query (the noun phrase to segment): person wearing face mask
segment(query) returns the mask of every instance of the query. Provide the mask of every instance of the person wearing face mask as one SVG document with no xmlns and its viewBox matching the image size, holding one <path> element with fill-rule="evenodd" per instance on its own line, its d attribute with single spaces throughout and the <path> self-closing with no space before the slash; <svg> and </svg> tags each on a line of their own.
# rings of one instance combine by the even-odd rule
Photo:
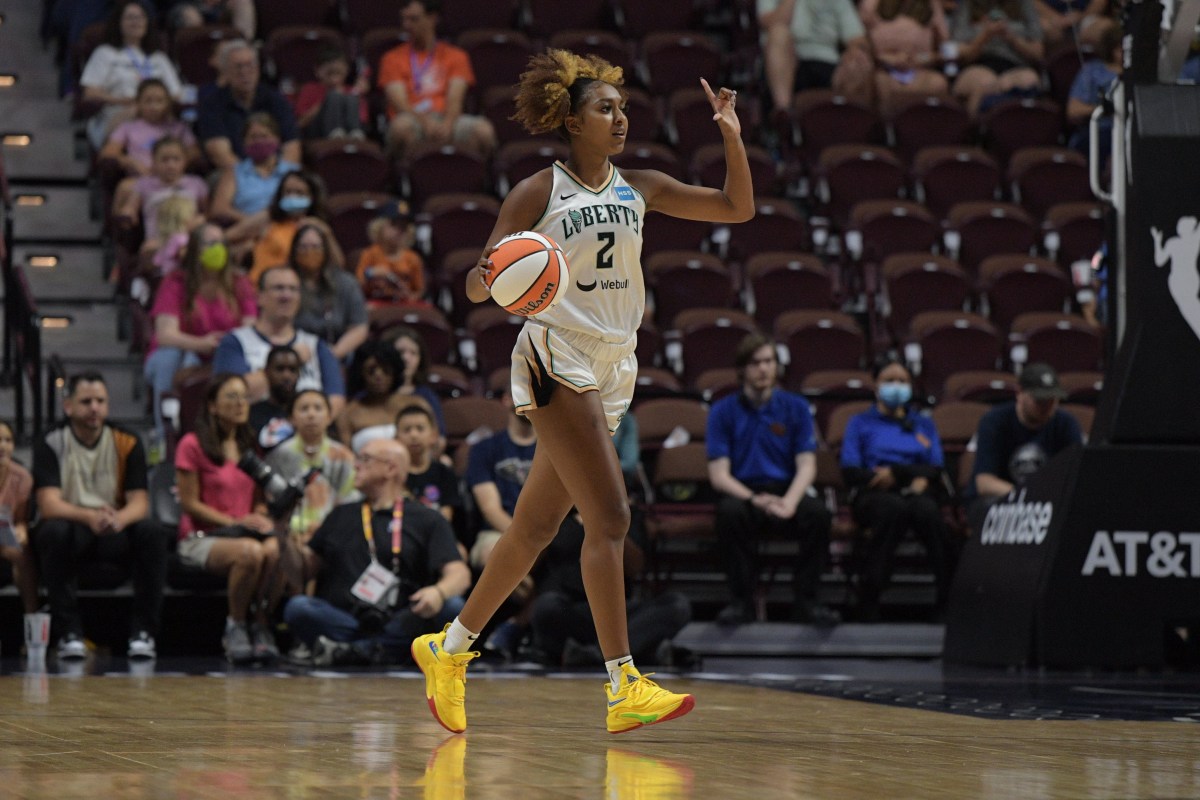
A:
<svg viewBox="0 0 1200 800">
<path fill-rule="evenodd" d="M 941 611 L 948 591 L 947 530 L 936 495 L 944 463 L 939 435 L 931 418 L 912 409 L 912 377 L 903 364 L 893 361 L 885 364 L 876 370 L 877 401 L 872 408 L 851 418 L 845 432 L 840 459 L 845 484 L 850 490 L 853 515 L 866 534 L 861 543 L 866 550 L 858 580 L 858 616 L 861 621 L 875 621 L 879 618 L 879 596 L 890 579 L 896 547 L 910 529 L 923 544 L 937 589 L 935 609 Z"/>
<path fill-rule="evenodd" d="M 257 312 L 256 292 L 245 274 L 231 266 L 223 232 L 219 226 L 208 223 L 199 226 L 190 235 L 180 269 L 168 273 L 159 286 L 150 313 L 154 327 L 143 375 L 153 391 L 155 424 L 161 433 L 162 422 L 159 412 L 159 397 L 171 388 L 175 373 L 182 367 L 198 365 L 209 361 L 222 336 L 240 325 L 254 324 Z"/>
<path fill-rule="evenodd" d="M 251 281 L 256 280 L 266 269 L 288 264 L 294 238 L 302 226 L 318 227 L 327 241 L 329 256 L 339 269 L 344 263 L 344 255 L 326 220 L 325 191 L 320 178 L 311 172 L 300 170 L 288 174 L 283 178 L 255 236 L 257 240 L 253 248 L 253 265 L 250 270 Z"/>
<path fill-rule="evenodd" d="M 328 343 L 335 357 L 344 362 L 366 339 L 368 334 L 368 319 L 365 301 L 358 283 L 352 274 L 342 269 L 339 263 L 334 261 L 330 236 L 317 225 L 305 225 L 300 227 L 292 241 L 288 262 L 301 278 L 301 307 L 296 319 L 297 327 L 315 333 Z"/>
<path fill-rule="evenodd" d="M 292 108 L 282 94 L 262 81 L 257 50 L 247 42 L 237 41 L 220 49 L 218 57 L 219 87 L 200 99 L 197 118 L 197 136 L 207 157 L 214 167 L 225 169 L 233 167 L 239 159 L 248 155 L 238 134 L 243 133 L 251 116 L 261 111 L 277 123 L 281 157 L 293 163 L 299 163 L 301 158 L 300 136 Z"/>
<path fill-rule="evenodd" d="M 242 132 L 244 157 L 228 168 L 222 170 L 213 192 L 213 215 L 235 224 L 231 231 L 238 241 L 252 233 L 256 235 L 266 221 L 266 212 L 284 177 L 300 168 L 298 163 L 280 156 L 280 129 L 274 118 L 264 113 L 256 113 L 249 116 Z"/>
</svg>

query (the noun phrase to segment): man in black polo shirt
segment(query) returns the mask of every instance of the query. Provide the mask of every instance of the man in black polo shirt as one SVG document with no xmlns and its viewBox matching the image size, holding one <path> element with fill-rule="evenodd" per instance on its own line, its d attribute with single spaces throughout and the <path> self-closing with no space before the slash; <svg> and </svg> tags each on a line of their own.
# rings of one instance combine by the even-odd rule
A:
<svg viewBox="0 0 1200 800">
<path fill-rule="evenodd" d="M 221 50 L 219 67 L 224 83 L 203 98 L 198 109 L 197 133 L 209 161 L 217 168 L 232 168 L 243 156 L 243 131 L 249 114 L 263 112 L 272 116 L 279 125 L 282 142 L 280 158 L 293 163 L 301 163 L 299 134 L 292 108 L 281 93 L 262 82 L 257 51 L 246 42 L 232 42 Z"/>
</svg>

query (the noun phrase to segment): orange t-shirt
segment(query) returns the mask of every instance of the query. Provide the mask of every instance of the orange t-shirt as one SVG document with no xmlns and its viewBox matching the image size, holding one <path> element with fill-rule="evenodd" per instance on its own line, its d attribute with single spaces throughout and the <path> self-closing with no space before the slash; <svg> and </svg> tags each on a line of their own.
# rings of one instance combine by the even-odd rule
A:
<svg viewBox="0 0 1200 800">
<path fill-rule="evenodd" d="M 390 283 L 386 276 L 368 275 L 368 270 L 375 270 L 381 267 L 386 268 L 394 277 L 408 288 L 411 300 L 421 299 L 425 291 L 424 268 L 422 258 L 414 251 L 405 247 L 396 257 L 390 257 L 375 243 L 361 252 L 356 269 L 356 275 L 368 299 L 376 299 L 389 294 L 388 287 Z"/>
<path fill-rule="evenodd" d="M 249 278 L 252 284 L 257 287 L 260 276 L 269 268 L 286 264 L 293 240 L 299 227 L 298 220 L 271 221 L 253 250 L 253 265 L 249 273 Z"/>
<path fill-rule="evenodd" d="M 402 82 L 405 87 L 410 108 L 418 113 L 445 112 L 449 83 L 456 78 L 461 78 L 470 86 L 475 85 L 475 78 L 468 55 L 464 50 L 442 41 L 437 41 L 432 52 L 414 52 L 410 44 L 403 44 L 387 52 L 381 59 L 377 85 L 385 91 L 389 83 Z M 388 114 L 390 118 L 396 112 L 389 105 Z"/>
</svg>

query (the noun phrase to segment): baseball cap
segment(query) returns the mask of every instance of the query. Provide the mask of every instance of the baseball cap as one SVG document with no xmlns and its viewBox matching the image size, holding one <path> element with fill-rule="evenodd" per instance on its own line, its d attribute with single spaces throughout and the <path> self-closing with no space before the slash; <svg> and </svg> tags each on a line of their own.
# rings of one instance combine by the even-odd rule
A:
<svg viewBox="0 0 1200 800">
<path fill-rule="evenodd" d="M 1062 400 L 1067 396 L 1060 384 L 1057 373 L 1050 365 L 1043 363 L 1032 363 L 1026 365 L 1019 376 L 1019 385 L 1021 390 L 1026 392 L 1036 399 L 1041 400 L 1055 398 Z"/>
<path fill-rule="evenodd" d="M 405 200 L 397 199 L 388 202 L 379 209 L 378 215 L 394 222 L 408 223 L 412 221 L 412 216 L 409 204 Z"/>
</svg>

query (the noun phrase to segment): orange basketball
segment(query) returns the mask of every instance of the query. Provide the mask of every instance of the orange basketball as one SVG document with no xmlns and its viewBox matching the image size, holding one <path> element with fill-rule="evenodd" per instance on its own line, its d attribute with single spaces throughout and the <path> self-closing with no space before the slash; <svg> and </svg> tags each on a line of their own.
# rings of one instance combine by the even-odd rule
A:
<svg viewBox="0 0 1200 800">
<path fill-rule="evenodd" d="M 551 238 L 539 233 L 526 231 L 512 234 L 500 240 L 489 257 L 493 265 L 488 285 L 493 299 L 510 313 L 521 316 L 535 316 L 549 310 L 558 302 L 569 279 L 567 263 L 561 248 Z"/>
</svg>

